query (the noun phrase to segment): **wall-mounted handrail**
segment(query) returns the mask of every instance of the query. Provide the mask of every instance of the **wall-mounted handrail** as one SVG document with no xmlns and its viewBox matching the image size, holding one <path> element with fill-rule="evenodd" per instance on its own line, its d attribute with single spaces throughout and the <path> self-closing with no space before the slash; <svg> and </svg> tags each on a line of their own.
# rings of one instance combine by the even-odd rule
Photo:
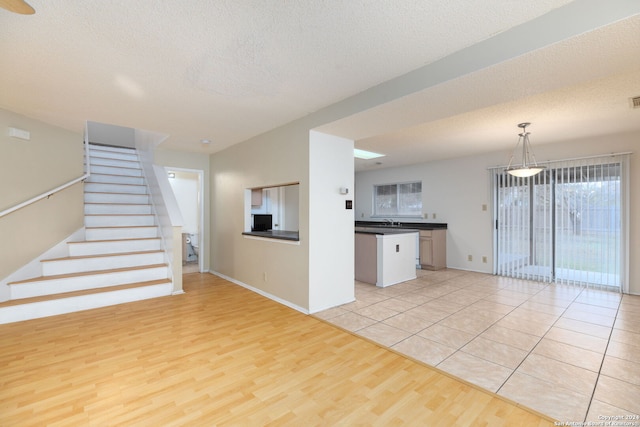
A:
<svg viewBox="0 0 640 427">
<path fill-rule="evenodd" d="M 65 189 L 77 183 L 86 179 L 90 176 L 89 144 L 88 139 L 88 131 L 87 126 L 85 126 L 84 147 L 85 162 L 86 168 L 85 173 L 81 176 L 51 190 L 41 194 L 26 201 L 0 212 L 0 218 L 38 201 L 43 199 L 48 198 L 56 193 Z"/>
<path fill-rule="evenodd" d="M 41 194 L 33 198 L 0 212 L 0 217 L 2 217 L 20 209 L 38 201 L 43 199 L 48 198 L 56 193 L 69 187 L 85 179 L 90 175 L 84 173 L 82 176 L 75 179 L 66 183 L 47 192 Z"/>
</svg>

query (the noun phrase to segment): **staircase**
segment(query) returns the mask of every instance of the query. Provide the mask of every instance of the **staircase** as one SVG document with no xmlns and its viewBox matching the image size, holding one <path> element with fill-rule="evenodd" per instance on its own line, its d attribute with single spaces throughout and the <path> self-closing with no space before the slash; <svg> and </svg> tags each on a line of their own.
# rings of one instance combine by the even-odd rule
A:
<svg viewBox="0 0 640 427">
<path fill-rule="evenodd" d="M 41 260 L 42 276 L 10 283 L 11 300 L 0 304 L 0 324 L 67 313 L 167 295 L 172 294 L 172 284 L 158 228 L 136 151 L 126 148 L 91 145 L 90 167 L 91 175 L 84 183 L 85 240 L 68 242 L 68 257 Z"/>
</svg>

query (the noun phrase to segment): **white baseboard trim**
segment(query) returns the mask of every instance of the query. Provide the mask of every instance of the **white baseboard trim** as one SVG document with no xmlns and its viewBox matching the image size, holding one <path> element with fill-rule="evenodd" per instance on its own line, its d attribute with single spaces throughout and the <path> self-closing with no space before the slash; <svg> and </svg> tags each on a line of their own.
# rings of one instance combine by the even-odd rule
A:
<svg viewBox="0 0 640 427">
<path fill-rule="evenodd" d="M 218 272 L 210 270 L 209 273 L 220 277 L 231 282 L 256 293 L 267 298 L 307 315 L 309 314 L 309 311 L 306 309 L 262 290 L 254 287 L 235 279 Z"/>
</svg>

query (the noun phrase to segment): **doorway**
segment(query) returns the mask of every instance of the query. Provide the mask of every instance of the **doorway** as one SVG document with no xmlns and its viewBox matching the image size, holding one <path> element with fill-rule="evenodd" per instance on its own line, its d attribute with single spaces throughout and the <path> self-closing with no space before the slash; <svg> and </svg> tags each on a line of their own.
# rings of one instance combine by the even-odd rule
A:
<svg viewBox="0 0 640 427">
<path fill-rule="evenodd" d="M 203 191 L 203 171 L 190 169 L 165 167 L 169 180 L 183 219 L 182 242 L 183 264 L 183 273 L 198 272 L 204 272 L 204 258 L 206 249 L 204 230 Z"/>
</svg>

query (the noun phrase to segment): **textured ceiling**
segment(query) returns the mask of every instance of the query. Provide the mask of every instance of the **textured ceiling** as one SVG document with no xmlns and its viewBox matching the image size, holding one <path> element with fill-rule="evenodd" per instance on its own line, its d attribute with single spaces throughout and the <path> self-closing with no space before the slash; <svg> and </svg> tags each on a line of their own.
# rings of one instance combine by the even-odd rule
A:
<svg viewBox="0 0 640 427">
<path fill-rule="evenodd" d="M 411 72 L 566 5 L 569 0 L 488 0 L 350 1 L 126 0 L 29 0 L 37 14 L 23 17 L 0 9 L 0 107 L 81 133 L 86 120 L 144 129 L 170 135 L 165 147 L 200 152 L 215 152 Z M 609 93 L 606 85 L 616 86 L 625 97 L 638 95 L 638 19 L 603 30 L 564 41 L 493 65 L 326 125 L 326 131 L 353 137 L 359 147 L 385 151 L 390 165 L 435 158 L 471 152 L 465 142 L 484 134 L 495 139 L 483 124 L 490 120 L 511 143 L 519 121 L 552 120 L 548 102 L 561 107 L 568 94 L 592 109 L 592 102 L 582 94 L 586 91 L 600 97 Z M 510 104 L 526 97 L 531 107 L 514 114 L 519 104 Z M 591 113 L 605 120 L 612 116 L 596 110 Z M 203 137 L 214 141 L 206 147 L 199 142 Z M 436 151 L 425 152 L 425 145 Z"/>
</svg>

